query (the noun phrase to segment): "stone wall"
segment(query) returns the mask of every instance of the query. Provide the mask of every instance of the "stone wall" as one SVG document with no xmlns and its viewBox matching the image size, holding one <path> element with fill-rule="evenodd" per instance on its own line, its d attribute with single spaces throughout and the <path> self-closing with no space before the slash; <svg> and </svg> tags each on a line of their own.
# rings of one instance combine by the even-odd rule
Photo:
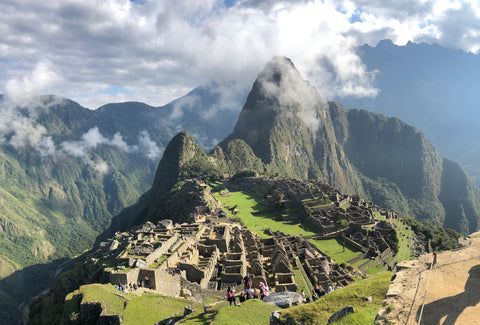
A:
<svg viewBox="0 0 480 325">
<path fill-rule="evenodd" d="M 108 274 L 107 278 L 110 283 L 114 284 L 127 285 L 131 283 L 136 283 L 140 269 L 138 268 L 134 268 L 126 272 L 121 272 L 111 271 L 107 272 Z"/>
<path fill-rule="evenodd" d="M 155 270 L 155 276 L 156 280 L 155 285 L 157 291 L 164 295 L 168 296 L 179 297 L 181 288 L 181 284 L 182 276 L 178 274 L 174 273 L 174 274 L 168 272 L 164 270 Z"/>
<path fill-rule="evenodd" d="M 187 238 L 178 248 L 177 250 L 173 252 L 167 260 L 166 259 L 165 267 L 173 267 L 177 264 L 181 257 L 184 252 L 192 246 L 193 246 L 195 242 L 191 238 Z"/>
<path fill-rule="evenodd" d="M 348 237 L 344 236 L 342 236 L 342 240 L 345 240 L 345 243 L 352 246 L 353 247 L 365 253 L 369 250 L 368 249 L 364 247 L 355 241 Z"/>
<path fill-rule="evenodd" d="M 157 279 L 155 270 L 150 269 L 146 268 L 141 268 L 138 275 L 137 281 L 144 282 L 145 287 L 156 290 L 156 285 Z"/>
<path fill-rule="evenodd" d="M 208 262 L 208 265 L 203 268 L 204 276 L 200 283 L 201 287 L 204 288 L 208 288 L 208 284 L 217 264 L 220 254 L 218 249 L 216 249 L 212 254 Z"/>
<path fill-rule="evenodd" d="M 184 263 L 179 262 L 177 265 L 178 268 L 182 270 L 186 271 L 186 279 L 191 282 L 195 282 L 199 284 L 200 284 L 201 280 L 205 277 L 205 275 L 204 271 L 199 268 L 196 265 Z"/>
<path fill-rule="evenodd" d="M 226 293 L 215 290 L 203 289 L 199 284 L 191 282 L 182 277 L 181 276 L 180 281 L 181 288 L 184 288 L 190 290 L 190 291 L 195 298 L 197 302 L 202 302 L 209 299 L 214 297 L 223 298 L 224 294 L 226 294 Z"/>
</svg>

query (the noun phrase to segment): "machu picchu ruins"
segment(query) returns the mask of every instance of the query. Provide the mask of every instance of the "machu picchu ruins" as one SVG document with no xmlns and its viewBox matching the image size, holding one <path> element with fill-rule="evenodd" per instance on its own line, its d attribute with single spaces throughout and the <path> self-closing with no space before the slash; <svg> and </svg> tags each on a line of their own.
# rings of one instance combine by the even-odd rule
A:
<svg viewBox="0 0 480 325">
<path fill-rule="evenodd" d="M 235 220 L 235 207 L 224 206 L 211 195 L 210 186 L 197 179 L 187 181 L 183 186 L 189 193 L 188 203 L 199 202 L 205 205 L 195 206 L 187 215 L 188 222 L 179 224 L 169 219 L 159 220 L 156 225 L 150 221 L 127 232 L 117 233 L 111 241 L 101 243 L 93 260 L 103 266 L 103 281 L 128 288 L 141 287 L 167 296 L 188 298 L 200 301 L 219 295 L 219 291 L 231 287 L 236 287 L 238 292 L 243 290 L 242 281 L 248 274 L 252 279 L 252 287 L 256 289 L 261 282 L 275 291 L 297 291 L 296 274 L 303 274 L 310 287 L 315 284 L 325 290 L 329 287 L 344 287 L 355 281 L 352 276 L 363 277 L 362 272 L 347 265 L 334 263 L 331 257 L 313 244 L 310 239 L 327 239 L 338 238 L 342 243 L 363 253 L 356 259 L 365 259 L 386 269 L 394 269 L 397 259 L 382 235 L 392 229 L 388 222 L 375 220 L 374 213 L 394 218 L 392 211 L 384 211 L 356 196 L 343 195 L 331 187 L 320 183 L 290 179 L 243 177 L 221 183 L 223 195 L 228 195 L 229 191 L 249 191 L 260 197 L 280 219 L 307 224 L 317 232 L 313 236 L 294 236 L 264 228 L 265 239 Z M 184 195 L 179 190 L 170 206 L 188 206 L 180 198 Z M 191 194 L 208 195 L 208 200 Z"/>
</svg>

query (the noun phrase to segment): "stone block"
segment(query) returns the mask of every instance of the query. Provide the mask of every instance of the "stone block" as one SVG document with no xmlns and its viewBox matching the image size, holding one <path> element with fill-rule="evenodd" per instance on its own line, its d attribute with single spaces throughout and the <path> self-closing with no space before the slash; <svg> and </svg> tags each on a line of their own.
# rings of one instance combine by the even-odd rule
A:
<svg viewBox="0 0 480 325">
<path fill-rule="evenodd" d="M 327 324 L 330 324 L 348 315 L 349 314 L 354 312 L 354 308 L 351 306 L 347 306 L 334 313 L 328 320 Z"/>
</svg>

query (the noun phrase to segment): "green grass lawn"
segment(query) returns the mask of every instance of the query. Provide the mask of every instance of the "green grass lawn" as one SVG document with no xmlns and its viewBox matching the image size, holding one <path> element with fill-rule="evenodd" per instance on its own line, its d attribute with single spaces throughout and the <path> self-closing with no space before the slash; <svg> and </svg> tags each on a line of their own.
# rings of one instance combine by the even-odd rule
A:
<svg viewBox="0 0 480 325">
<path fill-rule="evenodd" d="M 276 219 L 280 218 L 273 213 L 266 211 L 267 207 L 263 204 L 259 198 L 248 192 L 230 192 L 229 196 L 222 196 L 218 193 L 214 193 L 215 198 L 219 200 L 222 203 L 224 207 L 232 207 L 236 205 L 239 211 L 236 216 L 243 223 L 253 232 L 254 232 L 265 238 L 268 237 L 262 230 L 266 228 L 269 228 L 275 231 L 280 231 L 294 235 L 311 235 L 315 234 L 311 229 L 301 224 L 288 221 L 280 221 Z M 255 212 L 255 216 L 250 213 Z"/>
<path fill-rule="evenodd" d="M 371 278 L 357 282 L 341 289 L 334 291 L 315 302 L 291 308 L 284 310 L 281 314 L 283 319 L 290 318 L 294 323 L 313 324 L 327 324 L 328 319 L 333 313 L 346 306 L 350 305 L 354 307 L 355 312 L 334 324 L 373 324 L 376 314 L 381 307 L 383 299 L 388 289 L 392 275 L 389 271 L 377 274 Z M 367 302 L 362 298 L 372 296 L 372 302 Z"/>
<path fill-rule="evenodd" d="M 333 260 L 339 264 L 344 263 L 348 263 L 348 261 L 356 257 L 363 255 L 363 252 L 354 249 L 349 247 L 350 246 L 346 246 L 344 251 L 341 241 L 336 239 L 318 240 L 310 239 L 309 241 L 312 243 L 325 253 L 330 256 Z M 355 263 L 355 265 L 359 265 L 367 260 L 363 258 L 360 262 Z"/>
<path fill-rule="evenodd" d="M 211 324 L 220 325 L 226 325 L 265 324 L 265 325 L 269 324 L 269 319 L 272 312 L 280 308 L 276 306 L 267 304 L 258 299 L 252 299 L 243 303 L 238 307 L 230 306 L 220 309 L 214 318 Z"/>
<path fill-rule="evenodd" d="M 79 291 L 83 296 L 82 302 L 101 302 L 105 307 L 105 314 L 108 315 L 120 314 L 124 308 L 124 302 L 128 299 L 124 298 L 128 295 L 122 293 L 109 284 L 92 284 L 86 285 L 80 287 Z"/>
<path fill-rule="evenodd" d="M 192 304 L 192 302 L 182 299 L 161 296 L 154 294 L 143 294 L 145 295 L 133 297 L 128 303 L 122 315 L 125 324 L 129 325 L 142 324 L 154 324 L 161 320 L 172 317 L 182 317 L 183 315 L 184 307 Z M 193 305 L 193 309 L 199 309 L 203 311 L 203 309 Z"/>
</svg>

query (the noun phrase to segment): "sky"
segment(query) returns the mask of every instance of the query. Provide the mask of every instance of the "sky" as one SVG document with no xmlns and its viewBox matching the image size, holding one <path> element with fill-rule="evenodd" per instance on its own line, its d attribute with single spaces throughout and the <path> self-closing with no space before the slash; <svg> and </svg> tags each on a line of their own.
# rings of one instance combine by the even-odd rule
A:
<svg viewBox="0 0 480 325">
<path fill-rule="evenodd" d="M 357 47 L 364 44 L 374 46 L 381 40 L 389 38 L 397 45 L 405 45 L 408 41 L 433 43 L 476 53 L 480 50 L 480 2 L 473 0 L 327 0 L 323 1 L 233 0 L 135 0 L 1 0 L 0 5 L 0 92 L 13 100 L 35 95 L 54 94 L 72 99 L 93 110 L 109 102 L 140 101 L 155 106 L 163 105 L 185 94 L 194 87 L 214 81 L 218 83 L 230 82 L 247 88 L 270 59 L 279 54 L 289 57 L 303 76 L 319 89 L 320 94 L 327 99 L 349 95 L 358 96 L 374 96 L 378 93 L 373 84 L 377 71 L 368 71 L 357 54 Z"/>
</svg>

